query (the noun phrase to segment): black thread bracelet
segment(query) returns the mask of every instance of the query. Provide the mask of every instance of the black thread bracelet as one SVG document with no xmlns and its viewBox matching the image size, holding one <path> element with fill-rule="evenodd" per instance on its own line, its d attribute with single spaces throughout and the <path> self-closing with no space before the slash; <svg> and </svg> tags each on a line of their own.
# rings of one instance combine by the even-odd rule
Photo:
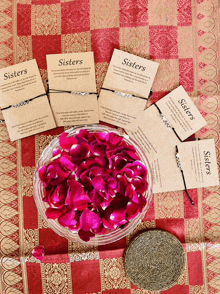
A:
<svg viewBox="0 0 220 294">
<path fill-rule="evenodd" d="M 49 89 L 48 92 L 49 94 L 54 93 L 66 93 L 80 95 L 84 96 L 89 95 L 94 95 L 92 94 L 97 95 L 99 95 L 95 92 L 87 92 L 73 91 L 63 90 L 53 89 Z"/>
<path fill-rule="evenodd" d="M 150 93 L 148 97 L 149 100 L 150 98 L 153 94 L 153 92 L 151 88 Z"/>
<path fill-rule="evenodd" d="M 175 134 L 177 138 L 178 138 L 180 142 L 183 142 L 179 136 L 178 135 L 176 131 L 171 125 L 165 117 L 156 103 L 152 104 L 155 105 L 155 106 L 157 109 L 159 113 L 161 118 L 167 127 L 171 128 Z"/>
<path fill-rule="evenodd" d="M 29 102 L 33 101 L 33 100 L 43 96 L 47 96 L 47 94 L 45 93 L 43 94 L 41 94 L 37 96 L 23 101 L 13 105 L 9 105 L 8 107 L 2 108 L 1 107 L 2 112 L 4 110 L 6 110 L 13 107 L 13 108 L 17 108 L 23 106 L 27 104 L 29 104 Z"/>
<path fill-rule="evenodd" d="M 198 138 L 194 138 L 190 137 L 186 139 L 186 143 L 188 141 L 197 141 L 202 139 Z"/>
<path fill-rule="evenodd" d="M 138 96 L 131 94 L 126 93 L 114 90 L 105 88 L 102 87 L 101 90 L 104 90 L 109 91 L 116 94 L 120 96 L 129 98 L 133 97 L 142 99 L 147 100 L 149 99 L 149 97 L 147 98 L 139 96 Z"/>
<path fill-rule="evenodd" d="M 181 163 L 178 149 L 177 145 L 175 146 L 176 148 L 176 155 L 175 153 L 178 168 L 180 169 L 182 176 L 184 185 L 184 189 L 188 198 L 192 205 L 196 205 L 195 204 L 189 195 L 189 194 L 187 190 L 185 179 L 184 174 L 183 172 Z"/>
</svg>

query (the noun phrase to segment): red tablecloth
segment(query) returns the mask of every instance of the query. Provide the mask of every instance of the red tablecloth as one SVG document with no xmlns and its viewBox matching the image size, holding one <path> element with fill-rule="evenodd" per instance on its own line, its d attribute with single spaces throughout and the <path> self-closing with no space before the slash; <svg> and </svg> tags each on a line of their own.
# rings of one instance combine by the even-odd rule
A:
<svg viewBox="0 0 220 294">
<path fill-rule="evenodd" d="M 46 54 L 90 51 L 94 51 L 96 68 L 97 86 L 100 90 L 114 47 L 159 62 L 160 66 L 154 83 L 151 103 L 156 101 L 180 84 L 182 84 L 209 124 L 195 135 L 201 138 L 214 138 L 216 142 L 216 149 L 219 162 L 219 75 L 218 71 L 219 63 L 219 0 L 213 0 L 90 0 L 0 0 L 0 66 L 4 67 L 31 59 L 36 57 L 44 83 L 47 77 Z M 32 187 L 33 174 L 36 162 L 45 146 L 64 129 L 59 128 L 11 143 L 5 125 L 1 122 L 0 127 L 0 271 L 1 275 L 0 292 L 6 294 L 36 293 L 53 294 L 69 293 L 78 294 L 142 294 L 150 293 L 134 286 L 126 276 L 123 264 L 123 254 L 131 235 L 114 244 L 100 247 L 91 247 L 69 242 L 49 229 L 38 214 L 33 198 Z M 136 232 L 152 228 L 159 228 L 171 232 L 182 242 L 186 251 L 187 261 L 186 268 L 177 285 L 170 289 L 161 293 L 180 293 L 189 294 L 220 293 L 220 205 L 219 186 L 205 189 L 191 190 L 190 193 L 196 205 L 192 206 L 182 192 L 155 194 L 149 211 Z M 31 252 L 38 244 L 45 245 L 46 256 L 42 263 L 33 258 Z"/>
</svg>

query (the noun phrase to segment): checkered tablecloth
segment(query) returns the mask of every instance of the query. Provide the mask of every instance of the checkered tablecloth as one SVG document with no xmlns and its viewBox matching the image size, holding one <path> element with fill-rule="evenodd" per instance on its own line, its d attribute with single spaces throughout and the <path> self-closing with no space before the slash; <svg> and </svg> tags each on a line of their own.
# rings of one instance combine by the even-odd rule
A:
<svg viewBox="0 0 220 294">
<path fill-rule="evenodd" d="M 0 128 L 0 293 L 7 294 L 64 294 L 147 294 L 152 293 L 138 288 L 132 284 L 126 275 L 123 263 L 123 254 L 133 235 L 143 230 L 157 228 L 172 232 L 182 243 L 186 252 L 187 261 L 184 273 L 180 278 L 177 285 L 161 294 L 191 294 L 220 293 L 220 187 L 214 187 L 189 191 L 195 203 L 195 208 L 190 204 L 183 192 L 155 194 L 151 206 L 144 220 L 132 234 L 113 244 L 97 247 L 84 246 L 71 242 L 57 235 L 47 226 L 38 213 L 33 199 L 32 186 L 33 174 L 36 162 L 46 145 L 64 129 L 59 128 L 14 142 L 10 142 L 6 127 L 2 122 Z M 4 67 L 31 59 L 36 58 L 44 83 L 47 78 L 46 54 L 94 51 L 96 71 L 97 89 L 101 88 L 114 47 L 158 62 L 160 66 L 153 87 L 153 95 L 150 102 L 155 102 L 180 84 L 184 87 L 209 124 L 196 134 L 197 138 L 215 138 L 218 163 L 220 146 L 219 137 L 219 39 L 219 0 L 37 0 L 0 0 L 0 66 Z M 32 256 L 31 251 L 40 244 L 45 246 L 46 256 L 41 263 Z"/>
</svg>

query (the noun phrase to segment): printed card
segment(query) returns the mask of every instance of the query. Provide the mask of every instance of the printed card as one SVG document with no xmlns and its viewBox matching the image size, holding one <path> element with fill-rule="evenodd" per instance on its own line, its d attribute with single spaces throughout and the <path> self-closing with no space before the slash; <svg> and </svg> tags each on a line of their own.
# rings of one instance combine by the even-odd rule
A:
<svg viewBox="0 0 220 294">
<path fill-rule="evenodd" d="M 208 139 L 205 140 L 186 142 L 178 146 L 179 151 L 180 159 L 186 182 L 187 188 L 191 189 L 196 188 L 206 187 L 219 185 L 219 178 L 214 139 Z"/>
<path fill-rule="evenodd" d="M 74 125 L 91 124 L 99 122 L 98 104 L 97 99 L 94 60 L 93 52 L 86 52 L 82 53 L 56 54 L 51 55 L 47 55 L 47 61 L 50 96 L 50 100 L 55 119 L 58 126 Z"/>
<path fill-rule="evenodd" d="M 206 139 L 208 140 L 193 141 L 185 142 L 178 144 L 179 157 L 184 176 L 187 189 L 191 189 L 205 187 L 214 186 L 219 185 L 219 177 L 218 170 L 215 147 L 214 139 Z M 184 184 L 182 175 L 180 170 L 177 165 L 176 156 L 176 151 L 175 146 L 173 149 L 166 153 L 160 155 L 156 158 L 152 160 L 149 158 L 154 180 L 153 189 L 154 193 L 166 192 L 171 191 L 184 190 Z"/>
<path fill-rule="evenodd" d="M 137 142 L 149 158 L 157 158 L 158 155 L 166 153 L 172 148 L 196 132 L 207 124 L 197 108 L 182 86 L 180 86 L 169 94 L 164 97 L 144 111 L 144 114 L 136 132 L 127 131 L 129 135 Z"/>
<path fill-rule="evenodd" d="M 161 118 L 160 114 L 157 109 L 154 105 L 152 105 L 144 111 L 144 114 L 142 118 L 141 123 L 138 127 L 137 131 L 133 132 L 126 130 L 129 136 L 133 138 L 139 145 L 145 153 L 147 157 L 152 159 L 157 157 L 158 155 L 163 154 L 172 148 L 180 142 L 180 141 L 171 128 L 167 127 Z"/>
<path fill-rule="evenodd" d="M 169 123 L 175 130 L 182 141 L 183 141 L 187 138 L 206 125 L 207 123 L 200 113 L 195 105 L 192 100 L 182 86 L 180 86 L 174 90 L 156 103 L 162 113 Z"/>
<path fill-rule="evenodd" d="M 9 67 L 0 69 L 0 104 L 3 116 L 8 129 L 9 134 L 11 141 L 16 140 L 39 133 L 56 127 L 56 126 L 46 93 L 42 81 L 36 61 L 37 60 L 31 60 L 26 62 L 17 64 Z"/>
<path fill-rule="evenodd" d="M 155 62 L 136 56 L 132 54 L 115 49 L 113 53 L 100 95 L 99 100 L 99 106 L 100 120 L 132 131 L 136 131 L 141 121 L 145 107 L 159 64 Z"/>
</svg>

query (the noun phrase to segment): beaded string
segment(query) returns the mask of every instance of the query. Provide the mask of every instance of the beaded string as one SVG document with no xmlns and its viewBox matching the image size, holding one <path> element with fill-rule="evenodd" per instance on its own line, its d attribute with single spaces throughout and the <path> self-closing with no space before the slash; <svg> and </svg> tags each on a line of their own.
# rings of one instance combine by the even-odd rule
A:
<svg viewBox="0 0 220 294">
<path fill-rule="evenodd" d="M 183 180 L 184 185 L 184 189 L 186 193 L 188 198 L 192 205 L 196 205 L 195 204 L 189 195 L 189 194 L 187 190 L 185 179 L 181 163 L 180 158 L 179 151 L 177 145 L 175 146 L 176 148 L 176 155 L 175 153 L 177 165 L 181 172 Z"/>
<path fill-rule="evenodd" d="M 2 112 L 4 110 L 6 110 L 10 108 L 17 108 L 23 106 L 27 104 L 29 104 L 29 102 L 33 101 L 33 100 L 43 96 L 44 96 L 48 95 L 45 93 L 43 94 L 41 94 L 37 96 L 23 101 L 13 105 L 9 105 L 8 107 L 2 108 L 1 107 Z"/>
<path fill-rule="evenodd" d="M 176 131 L 171 125 L 166 118 L 162 113 L 160 109 L 156 103 L 154 103 L 154 104 L 158 111 L 162 120 L 167 127 L 172 129 L 176 136 L 179 140 L 181 142 L 183 142 L 179 136 L 178 135 Z"/>
<path fill-rule="evenodd" d="M 114 90 L 101 87 L 103 88 L 100 89 L 104 90 L 109 91 L 116 94 L 116 95 L 128 98 L 134 97 L 146 100 L 148 100 L 150 96 L 147 98 L 139 96 L 138 96 L 131 94 L 126 93 Z"/>
<path fill-rule="evenodd" d="M 178 148 L 176 144 L 176 154 L 175 154 L 177 165 L 181 172 L 183 180 L 184 185 L 184 189 L 188 198 L 192 205 L 195 205 L 193 201 L 189 195 L 188 191 L 187 190 L 185 179 L 181 163 Z M 154 103 L 154 104 L 158 111 L 162 120 L 168 128 L 171 128 L 177 137 L 180 141 L 181 142 L 183 142 L 180 138 L 175 130 L 168 121 L 162 113 L 160 109 L 156 103 Z"/>
<path fill-rule="evenodd" d="M 93 95 L 93 94 L 98 96 L 99 95 L 95 92 L 89 92 L 73 91 L 66 90 L 54 89 L 50 89 L 49 84 L 49 80 L 46 80 L 47 85 L 48 87 L 47 94 L 56 93 L 67 93 L 72 94 L 85 96 L 89 95 Z"/>
<path fill-rule="evenodd" d="M 95 92 L 87 92 L 73 91 L 61 90 L 53 89 L 49 89 L 48 93 L 50 94 L 51 93 L 66 93 L 80 95 L 85 96 L 89 95 L 93 95 L 93 94 L 97 95 L 97 93 Z"/>
</svg>

